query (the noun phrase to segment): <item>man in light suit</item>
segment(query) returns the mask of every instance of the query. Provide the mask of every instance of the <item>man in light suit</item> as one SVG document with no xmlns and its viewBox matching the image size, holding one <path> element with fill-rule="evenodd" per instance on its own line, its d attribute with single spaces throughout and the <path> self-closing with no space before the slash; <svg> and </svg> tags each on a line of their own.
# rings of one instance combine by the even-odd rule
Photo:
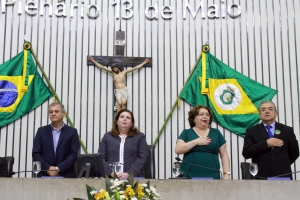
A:
<svg viewBox="0 0 300 200">
<path fill-rule="evenodd" d="M 298 142 L 296 138 L 292 127 L 287 126 L 277 122 L 275 120 L 278 114 L 274 103 L 270 101 L 266 101 L 261 103 L 259 107 L 259 113 L 262 123 L 255 126 L 251 127 L 246 130 L 246 135 L 244 139 L 244 145 L 242 155 L 247 159 L 252 158 L 252 162 L 258 164 L 258 169 L 257 178 L 264 178 L 276 176 L 286 174 L 285 177 L 290 177 L 292 180 L 291 165 L 299 156 L 299 149 Z"/>
<path fill-rule="evenodd" d="M 39 172 L 37 177 L 46 176 L 62 176 L 66 178 L 75 178 L 74 162 L 76 162 L 79 149 L 80 148 L 78 134 L 76 129 L 64 124 L 63 119 L 66 112 L 63 104 L 56 102 L 49 105 L 49 117 L 51 121 L 51 124 L 39 128 L 37 132 L 34 140 L 32 153 L 33 161 L 41 161 L 41 169 L 46 171 Z"/>
</svg>

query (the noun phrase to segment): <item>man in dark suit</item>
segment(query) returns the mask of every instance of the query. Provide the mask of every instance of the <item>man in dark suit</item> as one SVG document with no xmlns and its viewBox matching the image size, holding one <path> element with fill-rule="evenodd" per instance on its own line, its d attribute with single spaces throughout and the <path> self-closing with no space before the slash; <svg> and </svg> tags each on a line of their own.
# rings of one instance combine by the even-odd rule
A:
<svg viewBox="0 0 300 200">
<path fill-rule="evenodd" d="M 1 158 L 0 156 L 0 177 L 7 177 L 8 176 L 7 165 L 7 160 L 5 158 Z"/>
<path fill-rule="evenodd" d="M 76 162 L 79 149 L 80 148 L 78 134 L 76 129 L 64 124 L 63 119 L 66 112 L 63 104 L 56 102 L 49 105 L 49 117 L 51 121 L 51 124 L 46 126 L 40 127 L 37 132 L 34 140 L 32 153 L 33 161 L 39 161 L 41 164 L 41 169 L 46 171 L 38 172 L 38 177 L 45 176 L 62 176 L 66 178 L 75 178 L 74 162 Z"/>
<path fill-rule="evenodd" d="M 259 107 L 259 113 L 262 123 L 255 126 L 251 127 L 246 130 L 246 135 L 244 139 L 244 145 L 242 155 L 247 159 L 252 158 L 252 163 L 257 163 L 258 167 L 258 171 L 257 178 L 264 178 L 276 176 L 286 174 L 288 174 L 284 176 L 292 178 L 291 170 L 291 165 L 299 156 L 299 149 L 298 142 L 296 138 L 292 127 L 287 126 L 279 123 L 275 121 L 278 114 L 274 103 L 270 101 L 266 101 L 261 103 Z"/>
</svg>

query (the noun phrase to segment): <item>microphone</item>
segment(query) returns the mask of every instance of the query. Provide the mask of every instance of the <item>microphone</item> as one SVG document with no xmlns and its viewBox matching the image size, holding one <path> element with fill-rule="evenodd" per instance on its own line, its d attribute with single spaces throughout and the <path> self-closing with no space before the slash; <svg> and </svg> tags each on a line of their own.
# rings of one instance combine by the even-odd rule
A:
<svg viewBox="0 0 300 200">
<path fill-rule="evenodd" d="M 19 171 L 17 172 L 12 172 L 8 175 L 12 176 L 13 175 L 22 173 L 27 172 L 34 172 L 32 171 Z"/>
<path fill-rule="evenodd" d="M 137 171 L 138 171 L 139 174 L 141 174 L 141 171 L 132 165 L 130 166 L 131 165 L 127 165 L 123 163 L 118 162 L 120 163 L 118 164 L 120 164 L 127 167 L 132 168 Z"/>
<path fill-rule="evenodd" d="M 300 171 L 295 171 L 297 172 L 292 172 L 279 175 L 271 177 L 272 178 L 280 177 L 294 174 L 299 173 Z"/>
<path fill-rule="evenodd" d="M 27 172 L 35 172 L 33 171 L 19 171 L 17 172 L 11 172 L 10 175 L 11 177 L 13 175 L 22 173 Z M 38 172 L 42 172 L 53 171 L 57 171 L 55 170 L 41 170 Z"/>
<path fill-rule="evenodd" d="M 181 161 L 193 166 L 195 166 L 207 169 L 219 172 L 220 174 L 220 179 L 223 179 L 222 172 L 219 170 L 212 168 L 196 164 L 185 161 L 178 157 L 176 157 L 174 158 L 178 161 Z"/>
</svg>

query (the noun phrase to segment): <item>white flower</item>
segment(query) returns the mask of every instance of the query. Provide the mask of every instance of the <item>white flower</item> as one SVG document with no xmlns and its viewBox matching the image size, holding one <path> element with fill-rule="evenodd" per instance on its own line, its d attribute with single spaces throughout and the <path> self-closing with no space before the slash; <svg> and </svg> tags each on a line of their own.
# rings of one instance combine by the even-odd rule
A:
<svg viewBox="0 0 300 200">
<path fill-rule="evenodd" d="M 155 193 L 156 191 L 155 187 L 151 186 L 150 187 L 151 192 Z"/>
<path fill-rule="evenodd" d="M 120 195 L 120 200 L 126 200 L 126 196 L 122 195 Z"/>
<path fill-rule="evenodd" d="M 111 179 L 110 181 L 111 183 L 116 182 L 120 181 L 119 180 L 118 178 L 114 179 L 115 180 Z"/>
<path fill-rule="evenodd" d="M 141 186 L 145 188 L 145 187 L 149 186 L 148 185 L 144 183 L 139 185 L 141 185 Z"/>
<path fill-rule="evenodd" d="M 126 182 L 128 181 L 126 180 L 120 180 L 116 179 L 113 181 L 111 181 L 112 185 L 110 188 L 112 189 L 117 187 L 121 185 Z"/>
<path fill-rule="evenodd" d="M 154 192 L 153 193 L 154 195 L 158 197 L 160 196 L 158 193 Z"/>
<path fill-rule="evenodd" d="M 135 197 L 132 197 L 131 200 L 139 200 Z"/>
<path fill-rule="evenodd" d="M 93 195 L 97 193 L 98 192 L 94 190 L 89 193 L 92 195 Z"/>
</svg>

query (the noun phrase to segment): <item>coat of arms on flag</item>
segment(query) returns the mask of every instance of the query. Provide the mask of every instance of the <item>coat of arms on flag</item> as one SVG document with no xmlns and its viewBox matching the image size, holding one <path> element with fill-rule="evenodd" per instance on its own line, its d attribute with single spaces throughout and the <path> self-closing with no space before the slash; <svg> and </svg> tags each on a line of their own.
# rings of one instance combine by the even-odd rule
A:
<svg viewBox="0 0 300 200">
<path fill-rule="evenodd" d="M 260 121 L 258 110 L 257 108 L 261 102 L 272 99 L 277 93 L 277 91 L 261 84 L 238 72 L 219 60 L 211 54 L 209 52 L 209 46 L 205 45 L 202 49 L 202 55 L 191 75 L 187 83 L 180 94 L 181 98 L 191 105 L 195 106 L 200 104 L 205 105 L 211 108 L 214 114 L 214 121 L 229 130 L 239 135 L 244 136 L 247 128 L 256 124 Z"/>
<path fill-rule="evenodd" d="M 8 124 L 21 117 L 27 113 L 34 109 L 40 105 L 52 96 L 52 94 L 48 87 L 47 87 L 36 69 L 35 64 L 31 56 L 30 48 L 31 48 L 30 43 L 24 43 L 24 50 L 20 53 L 14 57 L 4 63 L 0 65 L 0 127 Z"/>
</svg>

